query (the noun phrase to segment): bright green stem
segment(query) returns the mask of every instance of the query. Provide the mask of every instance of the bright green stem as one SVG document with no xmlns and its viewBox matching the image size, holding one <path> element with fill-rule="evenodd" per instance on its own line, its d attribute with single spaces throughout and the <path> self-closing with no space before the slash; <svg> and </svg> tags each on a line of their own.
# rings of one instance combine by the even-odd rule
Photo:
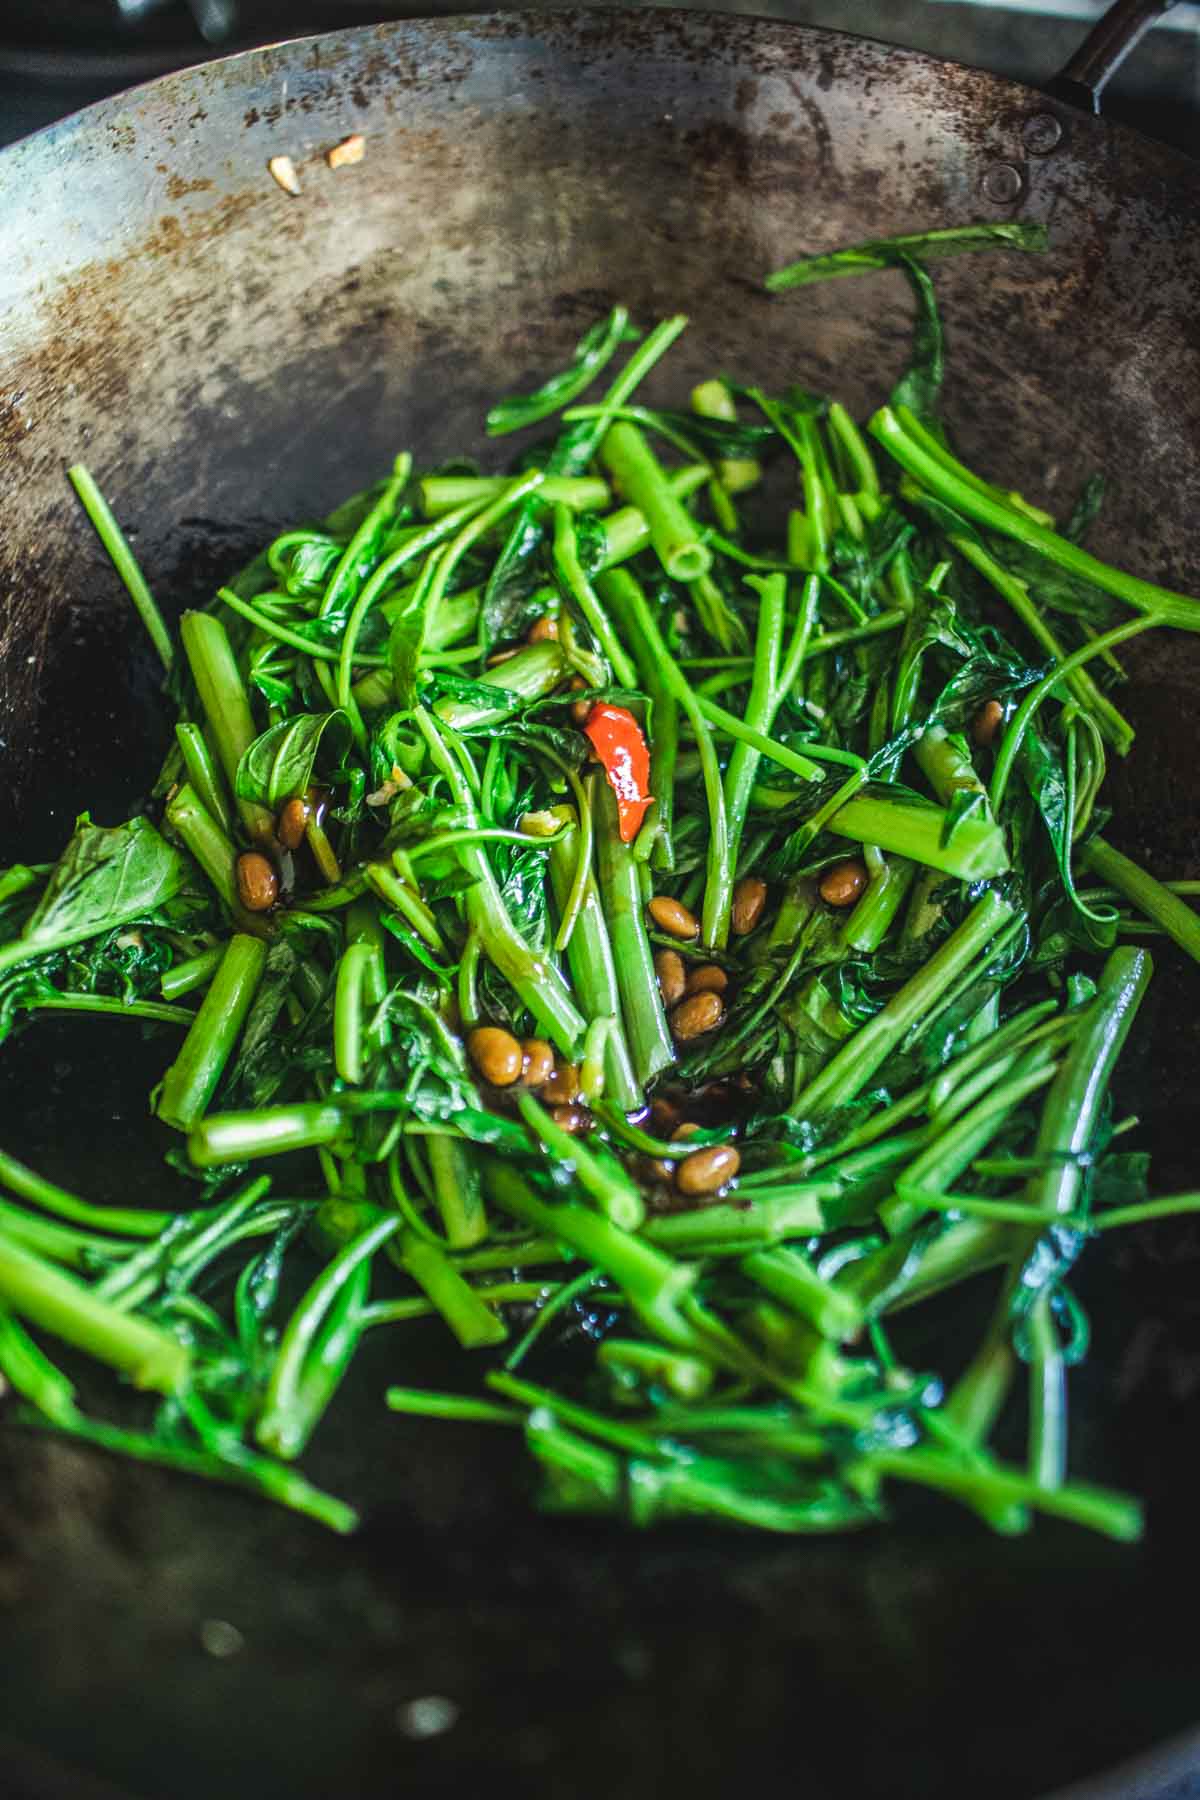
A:
<svg viewBox="0 0 1200 1800">
<path fill-rule="evenodd" d="M 357 1350 L 363 1329 L 360 1315 L 368 1300 L 371 1276 L 369 1260 L 357 1265 L 335 1298 L 304 1362 L 295 1393 L 289 1420 L 291 1439 L 295 1446 L 294 1455 L 302 1454 L 333 1399 Z"/>
<path fill-rule="evenodd" d="M 672 697 L 691 724 L 699 756 L 709 818 L 706 858 L 705 907 L 701 933 L 706 943 L 711 943 L 718 923 L 712 909 L 719 899 L 721 874 L 730 861 L 728 825 L 721 768 L 700 699 L 666 646 L 640 584 L 622 570 L 600 577 L 599 590 L 631 644 L 639 669 L 654 668 L 661 688 Z"/>
<path fill-rule="evenodd" d="M 175 733 L 187 779 L 206 808 L 224 832 L 230 834 L 233 829 L 223 778 L 201 727 L 193 723 L 180 722 L 175 726 Z"/>
<path fill-rule="evenodd" d="M 1031 726 L 1038 707 L 1048 698 L 1060 681 L 1068 681 L 1071 673 L 1093 657 L 1151 628 L 1155 620 L 1140 618 L 1125 623 L 1091 640 L 1073 653 L 1026 691 L 1013 717 L 1005 728 L 996 759 L 990 793 L 993 810 L 998 811 L 1010 773 L 1026 732 Z"/>
<path fill-rule="evenodd" d="M 474 880 L 465 897 L 468 922 L 477 934 L 486 954 L 513 987 L 558 1048 L 569 1058 L 575 1054 L 586 1026 L 557 968 L 547 957 L 530 949 L 511 922 L 484 848 L 466 841 L 457 853 L 462 867 Z M 444 775 L 468 830 L 478 827 L 473 796 L 461 766 L 443 741 L 430 713 L 418 707 L 414 718 L 430 749 L 434 765 Z"/>
<path fill-rule="evenodd" d="M 83 1226 L 139 1238 L 156 1238 L 171 1222 L 172 1214 L 89 1204 L 40 1176 L 6 1153 L 0 1150 L 0 1184 L 21 1198 L 58 1217 Z"/>
<path fill-rule="evenodd" d="M 237 853 L 234 843 L 203 805 L 194 789 L 185 783 L 172 796 L 165 809 L 165 821 L 176 831 L 230 912 L 240 911 L 235 870 Z"/>
<path fill-rule="evenodd" d="M 641 1341 L 609 1337 L 600 1345 L 597 1354 L 598 1363 L 612 1372 L 620 1383 L 643 1384 L 661 1388 L 681 1401 L 694 1401 L 706 1397 L 712 1387 L 715 1376 L 713 1366 L 697 1356 Z"/>
<path fill-rule="evenodd" d="M 694 520 L 671 489 L 666 473 L 638 427 L 623 420 L 611 425 L 600 447 L 600 458 L 627 500 L 641 512 L 648 525 L 651 543 L 669 578 L 682 582 L 692 581 L 707 573 L 713 561 Z"/>
<path fill-rule="evenodd" d="M 512 1165 L 487 1156 L 483 1162 L 485 1190 L 491 1202 L 537 1231 L 560 1241 L 605 1272 L 627 1295 L 646 1322 L 662 1313 L 670 1319 L 681 1297 L 690 1290 L 699 1275 L 695 1267 L 675 1262 L 645 1241 L 644 1235 L 627 1233 L 598 1211 L 571 1201 L 552 1203 L 539 1198 L 521 1174 Z"/>
<path fill-rule="evenodd" d="M 619 1027 L 608 1034 L 604 1061 L 606 1094 L 624 1113 L 638 1110 L 644 1103 L 641 1089 L 634 1074 L 628 1043 L 620 1020 L 621 1002 L 612 948 L 594 875 L 587 873 L 582 900 L 566 952 L 573 987 L 587 1019 L 615 1018 Z M 551 882 L 556 902 L 561 914 L 569 901 L 576 874 L 579 830 L 575 826 L 551 842 L 549 856 Z"/>
<path fill-rule="evenodd" d="M 1102 1109 L 1112 1072 L 1149 982 L 1153 964 L 1147 952 L 1123 946 L 1112 952 L 1102 969 L 1096 993 L 1078 1027 L 1044 1106 L 1032 1157 L 1043 1166 L 1030 1179 L 1025 1193 L 1032 1210 L 1047 1217 L 1075 1212 L 1084 1176 L 1081 1158 L 1094 1147 Z"/>
<path fill-rule="evenodd" d="M 1200 961 L 1200 918 L 1178 895 L 1100 837 L 1096 835 L 1084 846 L 1081 857 L 1084 867 L 1121 895 L 1149 919 L 1160 926 L 1192 959 Z"/>
<path fill-rule="evenodd" d="M 44 1354 L 17 1319 L 0 1308 L 0 1373 L 12 1388 L 49 1420 L 63 1426 L 69 1425 L 77 1415 L 74 1401 L 75 1387 Z"/>
<path fill-rule="evenodd" d="M 1049 1290 L 1043 1289 L 1034 1303 L 1029 1316 L 1030 1344 L 1030 1429 L 1029 1476 L 1041 1488 L 1060 1488 L 1066 1477 L 1066 1372 L 1058 1330 L 1053 1315 Z"/>
<path fill-rule="evenodd" d="M 468 1349 L 498 1344 L 506 1340 L 508 1333 L 503 1319 L 472 1288 L 441 1249 L 409 1231 L 399 1240 L 397 1260 L 435 1306 L 462 1347 Z"/>
<path fill-rule="evenodd" d="M 643 1086 L 675 1062 L 674 1048 L 661 1000 L 643 914 L 640 868 L 632 848 L 621 841 L 615 800 L 606 782 L 595 794 L 595 818 L 599 892 L 612 948 L 620 1005 L 636 1080 Z"/>
<path fill-rule="evenodd" d="M 850 1038 L 789 1108 L 791 1116 L 812 1119 L 854 1099 L 911 1028 L 919 1021 L 1012 916 L 1012 904 L 991 889 L 976 902 L 969 915 L 916 975 Z"/>
<path fill-rule="evenodd" d="M 736 423 L 738 415 L 734 395 L 722 380 L 710 379 L 694 387 L 690 397 L 693 411 L 700 416 L 720 420 L 727 423 Z M 761 478 L 761 464 L 754 458 L 729 457 L 719 459 L 716 466 L 719 483 L 728 494 L 736 494 L 755 486 Z"/>
<path fill-rule="evenodd" d="M 180 625 L 181 639 L 230 794 L 235 794 L 237 770 L 242 755 L 257 735 L 248 698 L 224 624 L 213 614 L 188 610 L 183 614 Z M 256 841 L 269 841 L 273 835 L 274 820 L 270 812 L 256 802 L 238 801 L 238 809 L 249 836 Z"/>
<path fill-rule="evenodd" d="M 104 1450 L 136 1460 L 239 1487 L 282 1505 L 343 1535 L 356 1530 L 359 1516 L 348 1505 L 314 1486 L 296 1471 L 250 1450 L 230 1433 L 223 1435 L 219 1449 L 198 1448 L 149 1433 L 130 1431 L 77 1415 L 69 1426 L 70 1435 Z"/>
<path fill-rule="evenodd" d="M 203 1168 L 258 1159 L 297 1150 L 332 1144 L 344 1133 L 345 1122 L 338 1106 L 314 1102 L 299 1102 L 288 1105 L 217 1114 L 201 1120 L 188 1137 L 188 1156 L 195 1166 Z"/>
<path fill-rule="evenodd" d="M 871 1450 L 859 1465 L 879 1475 L 916 1482 L 970 1503 L 993 1506 L 1024 1505 L 1089 1528 L 1122 1542 L 1135 1542 L 1141 1535 L 1143 1523 L 1140 1505 L 1113 1491 L 1076 1483 L 1046 1489 L 1022 1473 L 989 1461 L 981 1465 L 930 1449 L 918 1448 L 901 1451 Z"/>
<path fill-rule="evenodd" d="M 356 1085 L 363 1080 L 366 1052 L 364 1021 L 368 987 L 377 959 L 375 947 L 370 942 L 361 941 L 349 944 L 338 961 L 334 1007 L 334 1060 L 338 1075 L 345 1082 Z"/>
<path fill-rule="evenodd" d="M 475 1160 L 461 1139 L 441 1134 L 429 1137 L 426 1142 L 435 1196 L 448 1245 L 455 1250 L 468 1249 L 487 1238 L 488 1226 L 479 1173 Z"/>
<path fill-rule="evenodd" d="M 362 1261 L 367 1261 L 400 1228 L 401 1220 L 390 1215 L 374 1221 L 334 1257 L 307 1291 L 290 1320 L 281 1338 L 255 1434 L 260 1445 L 285 1459 L 298 1455 L 305 1437 L 303 1411 L 298 1404 L 304 1365 L 322 1326 L 343 1285 Z"/>
<path fill-rule="evenodd" d="M 622 688 L 631 689 L 637 685 L 637 675 L 581 562 L 574 522 L 569 508 L 559 504 L 554 510 L 555 525 L 553 543 L 555 565 L 564 586 L 575 602 L 608 662 L 615 680 Z"/>
<path fill-rule="evenodd" d="M 704 940 L 715 949 L 724 948 L 728 940 L 737 860 L 753 787 L 760 760 L 759 752 L 743 739 L 736 743 L 724 776 L 725 805 L 729 842 L 727 858 L 716 872 L 717 895 L 705 897 L 704 914 L 712 934 Z M 743 722 L 755 732 L 769 735 L 782 694 L 779 682 L 787 590 L 786 576 L 776 574 L 757 582 L 760 597 L 751 684 Z"/>
<path fill-rule="evenodd" d="M 203 1115 L 217 1087 L 242 1028 L 265 968 L 267 951 L 263 940 L 236 933 L 231 939 L 177 1057 L 164 1076 L 156 1111 L 163 1121 L 181 1131 L 189 1131 Z"/>
<path fill-rule="evenodd" d="M 741 1260 L 740 1269 L 752 1281 L 790 1310 L 809 1321 L 823 1337 L 839 1342 L 856 1338 L 864 1323 L 863 1310 L 853 1296 L 822 1279 L 802 1252 L 791 1247 L 755 1252 Z"/>
<path fill-rule="evenodd" d="M 979 541 L 960 533 L 951 533 L 949 539 L 951 546 L 979 572 L 1006 602 L 1037 644 L 1059 664 L 1065 659 L 1067 652 L 1040 612 L 1026 584 L 993 558 Z M 1107 741 L 1122 755 L 1128 754 L 1134 738 L 1133 728 L 1097 685 L 1087 669 L 1077 668 L 1067 678 L 1068 689 L 1079 702 L 1094 715 Z"/>
<path fill-rule="evenodd" d="M 420 506 L 427 517 L 435 518 L 470 502 L 486 503 L 499 499 L 512 484 L 509 477 L 429 476 L 419 482 Z M 553 505 L 562 504 L 578 512 L 603 512 L 611 505 L 611 494 L 608 484 L 598 477 L 565 477 L 549 475 L 538 490 L 539 498 Z"/>
<path fill-rule="evenodd" d="M 507 719 L 519 705 L 547 696 L 565 680 L 570 670 L 559 643 L 549 640 L 525 647 L 478 678 L 481 684 L 498 690 L 494 709 L 477 701 L 447 696 L 437 702 L 433 710 L 441 722 L 457 730 L 474 730 Z"/>
<path fill-rule="evenodd" d="M 909 428 L 911 416 L 904 407 L 894 410 L 885 406 L 875 414 L 868 428 L 900 465 L 934 495 L 966 517 L 1025 546 L 1076 578 L 1115 596 L 1137 610 L 1152 615 L 1155 622 L 1190 631 L 1200 631 L 1200 606 L 1194 598 L 1155 585 L 1100 561 L 1079 546 L 983 490 L 971 472 L 945 452 L 936 457 L 923 447 Z"/>
<path fill-rule="evenodd" d="M 32 1326 L 45 1331 L 126 1375 L 135 1386 L 173 1394 L 188 1378 L 191 1358 L 186 1347 L 160 1328 L 140 1318 L 129 1315 L 97 1297 L 86 1284 L 16 1244 L 10 1237 L 0 1235 L 0 1303 Z"/>
<path fill-rule="evenodd" d="M 597 568 L 607 570 L 627 561 L 650 546 L 650 529 L 645 517 L 636 506 L 627 506 L 616 511 L 600 522 L 603 528 L 603 547 L 599 550 Z M 672 494 L 680 501 L 686 500 L 709 480 L 711 472 L 706 464 L 693 464 L 670 472 L 667 479 Z"/>
<path fill-rule="evenodd" d="M 171 1001 L 208 985 L 220 964 L 226 948 L 222 943 L 200 953 L 166 970 L 161 978 L 160 987 L 165 999 Z"/>
<path fill-rule="evenodd" d="M 639 1191 L 615 1159 L 600 1157 L 589 1150 L 583 1143 L 561 1128 L 530 1093 L 518 1094 L 518 1107 L 526 1125 L 564 1172 L 570 1171 L 579 1187 L 595 1204 L 601 1213 L 627 1232 L 637 1230 L 645 1216 L 645 1208 Z"/>
<path fill-rule="evenodd" d="M 145 577 L 116 519 L 87 468 L 80 463 L 68 468 L 67 474 L 95 530 L 127 589 L 165 670 L 170 671 L 173 664 L 173 651 L 170 636 Z"/>
<path fill-rule="evenodd" d="M 988 818 L 987 789 L 976 772 L 969 756 L 959 743 L 942 727 L 935 725 L 929 727 L 913 747 L 913 755 L 941 805 L 949 806 L 959 794 L 966 792 L 980 796 L 984 802 L 983 816 Z"/>
<path fill-rule="evenodd" d="M 828 820 L 825 828 L 834 834 L 875 846 L 964 881 L 978 881 L 1004 874 L 1010 866 L 1004 833 L 990 818 L 968 817 L 961 820 L 945 843 L 947 817 L 944 810 L 901 795 L 867 791 L 845 801 Z"/>
</svg>

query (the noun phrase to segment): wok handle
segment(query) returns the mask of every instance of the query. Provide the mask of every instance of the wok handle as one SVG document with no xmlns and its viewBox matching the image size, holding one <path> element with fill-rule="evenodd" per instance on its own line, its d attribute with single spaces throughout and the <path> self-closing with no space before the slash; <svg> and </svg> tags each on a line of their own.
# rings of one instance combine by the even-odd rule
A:
<svg viewBox="0 0 1200 1800">
<path fill-rule="evenodd" d="M 1175 4 L 1175 0 L 1116 0 L 1098 22 L 1079 49 L 1048 87 L 1048 91 L 1056 97 L 1093 114 L 1099 114 L 1101 95 L 1105 86 L 1148 29 Z"/>
</svg>

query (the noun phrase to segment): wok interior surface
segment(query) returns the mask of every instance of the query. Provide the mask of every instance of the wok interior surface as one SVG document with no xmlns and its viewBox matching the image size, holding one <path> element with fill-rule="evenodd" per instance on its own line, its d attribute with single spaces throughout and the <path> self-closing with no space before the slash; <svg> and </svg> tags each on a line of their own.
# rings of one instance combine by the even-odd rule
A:
<svg viewBox="0 0 1200 1800">
<path fill-rule="evenodd" d="M 1181 159 L 989 77 L 845 37 L 728 17 L 601 12 L 401 24 L 267 49 L 176 76 L 102 105 L 4 154 L 0 176 L 0 427 L 5 528 L 0 543 L 0 861 L 54 854 L 82 806 L 112 823 L 146 795 L 170 725 L 130 609 L 64 482 L 65 465 L 86 459 L 122 520 L 168 615 L 198 601 L 278 528 L 326 511 L 408 446 L 425 462 L 478 445 L 486 402 L 558 366 L 585 326 L 618 298 L 642 321 L 683 309 L 694 323 L 647 391 L 677 398 L 706 373 L 835 391 L 861 415 L 884 397 L 905 360 L 909 309 L 897 277 L 844 281 L 771 301 L 760 278 L 797 254 L 906 229 L 1020 215 L 1050 224 L 1050 255 L 969 258 L 937 271 L 951 345 L 946 411 L 966 457 L 1060 513 L 1097 466 L 1111 479 L 1095 547 L 1168 585 L 1200 592 L 1200 175 Z M 785 1773 L 809 1795 L 1035 1796 L 1196 1722 L 1196 1567 L 1190 1469 L 1200 1378 L 1196 1230 L 1182 1221 L 1091 1253 L 1081 1284 L 1096 1347 L 1072 1384 L 1074 1472 L 1146 1494 L 1150 1532 L 1132 1551 L 1048 1525 L 1012 1543 L 940 1508 L 907 1510 L 898 1529 L 842 1540 L 760 1541 L 679 1529 L 648 1537 L 536 1518 L 528 1503 L 519 1448 L 481 1430 L 386 1416 L 379 1399 L 389 1377 L 452 1387 L 470 1376 L 434 1331 L 386 1339 L 366 1354 L 309 1459 L 314 1476 L 372 1509 L 360 1537 L 346 1543 L 248 1500 L 8 1429 L 0 1434 L 0 1728 L 150 1799 L 251 1790 L 262 1796 L 450 1793 L 509 1778 L 533 1794 L 728 1792 L 733 1781 Z M 163 1197 L 162 1140 L 144 1114 L 163 1051 L 125 1025 L 95 1021 L 34 1027 L 0 1055 L 4 1145 L 93 1198 Z M 1129 658 L 1136 750 L 1113 777 L 1115 838 L 1166 877 L 1197 875 L 1193 745 L 1196 639 L 1177 636 Z M 1157 951 L 1159 972 L 1120 1082 L 1120 1110 L 1138 1109 L 1160 1192 L 1195 1185 L 1196 969 Z M 458 1708 L 453 1728 L 423 1740 L 407 1706 L 435 1694 Z M 351 130 L 366 135 L 365 162 L 334 175 L 321 153 Z M 233 1622 L 245 1645 L 226 1659 L 204 1651 L 201 1625 Z M 282 151 L 295 159 L 304 193 L 287 198 L 265 168 Z M 1064 129 L 1049 155 L 1029 119 L 1049 112 Z"/>
</svg>

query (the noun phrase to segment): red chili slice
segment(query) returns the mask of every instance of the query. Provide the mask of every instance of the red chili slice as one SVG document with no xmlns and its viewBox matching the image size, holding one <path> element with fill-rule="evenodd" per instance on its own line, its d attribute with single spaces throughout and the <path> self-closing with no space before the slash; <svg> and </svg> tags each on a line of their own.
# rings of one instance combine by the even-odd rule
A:
<svg viewBox="0 0 1200 1800">
<path fill-rule="evenodd" d="M 623 842 L 631 842 L 637 835 L 651 800 L 649 789 L 649 751 L 639 723 L 628 709 L 605 703 L 596 703 L 590 712 L 584 731 L 603 766 L 617 800 L 620 836 Z"/>
</svg>

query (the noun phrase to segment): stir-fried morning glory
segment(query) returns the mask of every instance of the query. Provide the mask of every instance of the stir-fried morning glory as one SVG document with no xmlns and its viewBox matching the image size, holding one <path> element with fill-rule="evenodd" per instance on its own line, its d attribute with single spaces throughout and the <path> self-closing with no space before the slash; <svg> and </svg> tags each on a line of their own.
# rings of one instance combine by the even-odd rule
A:
<svg viewBox="0 0 1200 1800">
<path fill-rule="evenodd" d="M 1144 1158 L 1121 1150 L 1108 1084 L 1152 973 L 1145 938 L 1162 933 L 1200 960 L 1195 883 L 1162 884 L 1101 835 L 1106 757 L 1130 752 L 1119 650 L 1147 628 L 1200 629 L 1200 603 L 1100 561 L 1082 543 L 1101 494 L 1095 481 L 1061 522 L 961 458 L 938 408 L 946 348 L 926 259 L 1045 247 L 1028 227 L 981 227 L 892 239 L 793 264 L 767 282 L 778 291 L 889 266 L 904 272 L 917 304 L 912 364 L 865 426 L 834 397 L 745 386 L 716 372 L 673 411 L 643 404 L 641 383 L 687 325 L 676 316 L 641 334 L 620 305 L 585 333 L 568 367 L 488 412 L 488 437 L 531 431 L 509 468 L 422 467 L 417 446 L 326 520 L 285 531 L 173 634 L 89 472 L 70 476 L 162 659 L 179 719 L 149 814 L 109 827 L 83 816 L 57 863 L 0 870 L 0 1039 L 52 1009 L 138 1019 L 162 1049 L 153 1109 L 196 1182 L 164 1172 L 160 1212 L 89 1203 L 0 1149 L 0 1385 L 11 1419 L 250 1489 L 344 1531 L 356 1516 L 296 1468 L 367 1332 L 395 1332 L 393 1409 L 523 1431 L 547 1507 L 652 1521 L 687 1516 L 788 1533 L 842 1530 L 876 1521 L 905 1482 L 958 1499 L 998 1531 L 1020 1531 L 1039 1510 L 1127 1539 L 1141 1528 L 1137 1502 L 1079 1481 L 1068 1454 L 1068 1371 L 1087 1346 L 1071 1268 L 1093 1235 L 1200 1207 L 1200 1195 L 1146 1198 Z M 910 1362 L 911 1310 L 978 1276 L 975 1349 L 946 1369 Z M 445 1391 L 404 1387 L 406 1322 L 439 1316 L 447 1329 Z M 106 1414 L 104 1379 L 75 1384 L 55 1346 L 66 1345 L 153 1396 L 138 1427 Z M 1010 1404 L 1029 1424 L 1025 1463 L 999 1460 L 991 1445 Z M 597 1337 L 585 1359 L 562 1348 L 582 1314 Z"/>
</svg>

